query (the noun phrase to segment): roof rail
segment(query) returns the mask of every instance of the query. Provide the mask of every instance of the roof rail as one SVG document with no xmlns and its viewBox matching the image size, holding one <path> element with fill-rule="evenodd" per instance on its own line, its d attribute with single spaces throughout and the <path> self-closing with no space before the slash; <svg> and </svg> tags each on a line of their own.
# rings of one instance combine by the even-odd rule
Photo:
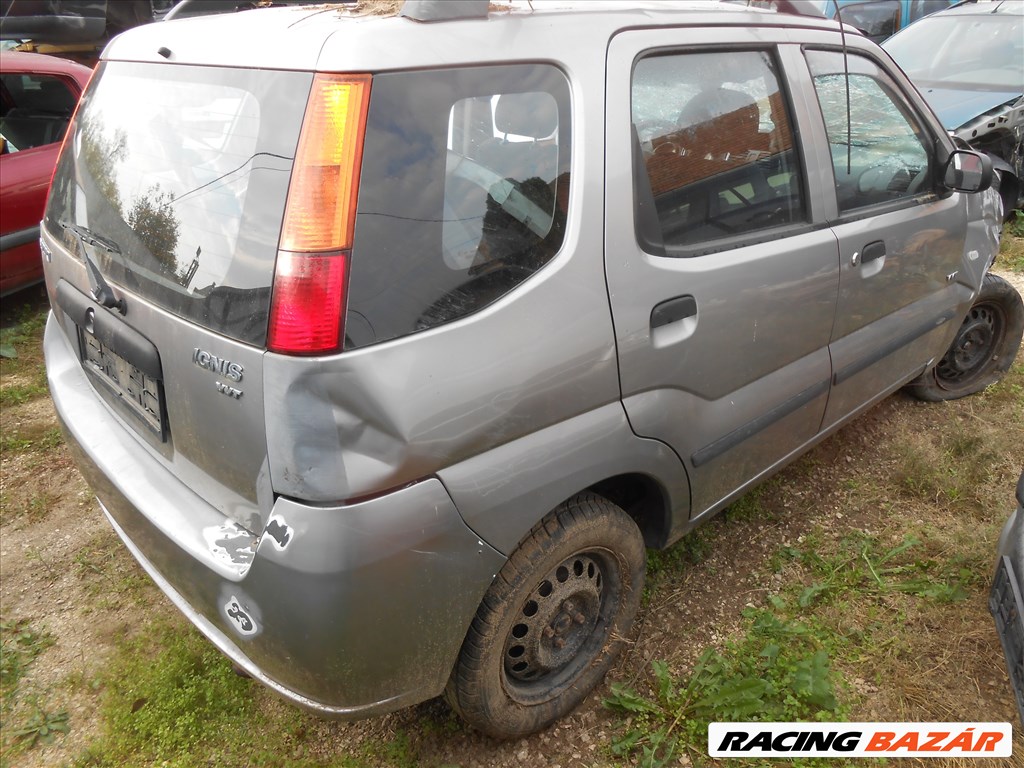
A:
<svg viewBox="0 0 1024 768">
<path fill-rule="evenodd" d="M 399 15 L 421 22 L 430 22 L 474 18 L 487 18 L 489 4 L 489 0 L 406 0 Z"/>
</svg>

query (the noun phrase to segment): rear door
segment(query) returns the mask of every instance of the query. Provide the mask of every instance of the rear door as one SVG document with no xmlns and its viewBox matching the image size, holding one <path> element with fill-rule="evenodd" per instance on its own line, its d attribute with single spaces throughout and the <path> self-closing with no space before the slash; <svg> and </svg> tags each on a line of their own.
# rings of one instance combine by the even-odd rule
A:
<svg viewBox="0 0 1024 768">
<path fill-rule="evenodd" d="M 808 158 L 797 142 L 797 118 L 807 120 L 806 94 L 791 95 L 786 85 L 785 70 L 802 64 L 798 47 L 787 44 L 785 29 L 677 29 L 623 32 L 612 41 L 608 55 L 606 269 L 617 341 L 623 402 L 635 433 L 671 444 L 687 467 L 693 491 L 691 516 L 723 504 L 741 488 L 817 435 L 826 406 L 831 370 L 828 350 L 837 300 L 839 264 L 835 237 L 824 220 L 817 158 Z"/>
<path fill-rule="evenodd" d="M 809 48 L 806 53 L 815 93 L 822 109 L 834 176 L 836 212 L 830 214 L 840 250 L 840 285 L 838 309 L 831 341 L 833 388 L 826 413 L 825 427 L 887 393 L 923 370 L 948 345 L 952 320 L 959 304 L 968 298 L 969 291 L 956 283 L 964 249 L 966 210 L 961 194 L 936 192 L 938 140 L 893 79 L 878 62 L 865 53 Z M 847 70 L 849 74 L 849 100 L 847 96 Z"/>
</svg>

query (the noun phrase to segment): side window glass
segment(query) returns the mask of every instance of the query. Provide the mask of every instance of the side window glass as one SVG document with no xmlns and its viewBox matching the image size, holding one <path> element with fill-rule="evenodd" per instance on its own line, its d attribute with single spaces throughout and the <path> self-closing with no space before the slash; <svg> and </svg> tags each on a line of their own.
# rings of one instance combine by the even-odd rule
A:
<svg viewBox="0 0 1024 768">
<path fill-rule="evenodd" d="M 710 241 L 732 238 L 804 220 L 803 188 L 788 111 L 779 86 L 772 57 L 766 52 L 728 52 L 672 54 L 647 57 L 636 63 L 632 83 L 632 120 L 638 147 L 635 158 L 637 221 L 648 220 L 653 231 L 639 234 L 644 244 L 689 249 Z M 645 212 L 653 201 L 656 222 Z"/>
<path fill-rule="evenodd" d="M 873 0 L 869 2 L 864 2 L 842 7 L 839 12 L 839 19 L 861 30 L 867 36 L 877 42 L 881 41 L 895 33 L 899 29 L 900 7 L 899 0 Z"/>
<path fill-rule="evenodd" d="M 564 73 L 548 64 L 524 64 L 375 75 L 368 114 L 352 261 L 345 347 L 357 348 L 445 324 L 482 309 L 513 290 L 545 266 L 562 247 L 569 200 L 571 145 L 570 92 Z"/>
<path fill-rule="evenodd" d="M 442 252 L 446 265 L 454 270 L 468 270 L 470 275 L 483 273 L 500 265 L 520 264 L 516 254 L 540 244 L 551 232 L 554 223 L 559 161 L 557 102 L 549 92 L 535 91 L 523 93 L 507 93 L 458 100 L 449 113 L 449 154 L 445 182 Z"/>
<path fill-rule="evenodd" d="M 861 56 L 847 56 L 848 79 L 844 71 L 844 56 L 839 52 L 809 51 L 807 56 L 825 123 L 833 163 L 839 207 L 841 212 L 918 195 L 932 190 L 932 181 L 926 137 L 895 85 L 875 63 Z M 849 83 L 849 99 L 847 99 L 847 79 Z"/>
<path fill-rule="evenodd" d="M 0 115 L 0 134 L 4 136 L 7 153 L 58 142 L 62 139 L 78 99 L 66 83 L 58 77 L 48 75 L 5 73 L 0 76 L 3 91 L 2 108 Z"/>
<path fill-rule="evenodd" d="M 949 6 L 952 0 L 912 0 L 909 13 L 909 18 L 908 22 L 912 22 L 937 11 Z"/>
</svg>

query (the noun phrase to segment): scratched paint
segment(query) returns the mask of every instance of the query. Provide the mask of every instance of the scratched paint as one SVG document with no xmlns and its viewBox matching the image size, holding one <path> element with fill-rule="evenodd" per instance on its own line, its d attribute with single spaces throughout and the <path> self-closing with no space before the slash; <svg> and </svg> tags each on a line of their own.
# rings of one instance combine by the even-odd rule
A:
<svg viewBox="0 0 1024 768">
<path fill-rule="evenodd" d="M 203 536 L 212 555 L 218 559 L 233 566 L 250 566 L 254 559 L 257 541 L 250 531 L 232 522 L 216 526 L 211 526 L 203 529 Z"/>
<path fill-rule="evenodd" d="M 270 518 L 265 530 L 265 534 L 270 537 L 272 543 L 277 551 L 284 551 L 293 539 L 294 533 L 293 529 L 286 523 L 282 517 L 275 515 Z"/>
</svg>

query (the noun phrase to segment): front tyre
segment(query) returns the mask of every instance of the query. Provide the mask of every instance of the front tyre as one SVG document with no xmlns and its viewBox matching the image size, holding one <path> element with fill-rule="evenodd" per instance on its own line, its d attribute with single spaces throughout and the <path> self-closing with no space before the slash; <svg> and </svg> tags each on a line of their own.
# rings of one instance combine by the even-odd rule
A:
<svg viewBox="0 0 1024 768">
<path fill-rule="evenodd" d="M 642 536 L 635 522 L 620 508 L 601 497 L 584 492 L 563 503 L 538 523 L 510 556 L 485 595 L 468 632 L 445 692 L 452 706 L 469 724 L 496 738 L 513 738 L 537 732 L 573 710 L 603 679 L 617 655 L 638 609 L 644 577 L 645 551 Z"/>
<path fill-rule="evenodd" d="M 1024 329 L 1024 303 L 1015 288 L 1004 279 L 996 275 L 986 273 L 980 294 L 964 319 L 949 349 L 936 366 L 907 384 L 908 392 L 919 399 L 933 402 L 955 399 L 979 392 L 1001 379 L 1013 362 L 1020 346 Z"/>
</svg>

